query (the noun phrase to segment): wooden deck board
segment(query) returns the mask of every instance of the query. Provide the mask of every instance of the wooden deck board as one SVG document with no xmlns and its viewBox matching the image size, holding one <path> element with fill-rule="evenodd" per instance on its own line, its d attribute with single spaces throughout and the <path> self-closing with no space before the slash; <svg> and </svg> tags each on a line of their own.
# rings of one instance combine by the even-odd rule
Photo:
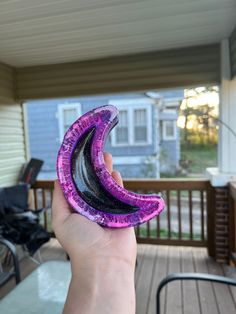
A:
<svg viewBox="0 0 236 314">
<path fill-rule="evenodd" d="M 221 266 L 208 257 L 206 248 L 175 247 L 171 246 L 138 245 L 138 263 L 136 269 L 135 275 L 137 314 L 156 314 L 156 291 L 159 283 L 168 273 L 183 271 L 190 272 L 194 271 L 198 272 L 222 274 L 236 279 L 236 269 L 225 265 Z M 223 285 L 204 282 L 173 282 L 161 291 L 161 314 L 192 314 L 226 314 L 236 313 L 236 288 L 230 288 Z M 41 253 L 43 261 L 52 260 L 66 260 L 66 254 L 54 238 L 49 243 L 43 246 Z M 38 266 L 28 258 L 21 259 L 21 273 L 23 279 Z M 0 289 L 0 299 L 16 286 L 14 280 L 12 280 Z"/>
<path fill-rule="evenodd" d="M 213 285 L 211 284 L 212 283 L 199 281 L 197 284 L 198 288 L 199 296 L 199 302 L 201 310 L 200 314 L 219 314 L 218 306 L 217 306 L 215 294 L 213 290 Z M 191 251 L 193 251 L 194 264 L 195 268 L 195 272 L 206 273 L 208 273 L 208 269 L 206 261 L 206 252 L 205 252 L 201 249 L 196 249 Z"/>
<path fill-rule="evenodd" d="M 236 273 L 235 268 L 230 267 L 227 265 L 223 265 L 223 267 L 224 275 L 228 277 L 232 278 L 236 280 Z M 234 299 L 235 306 L 236 308 L 236 287 L 232 287 L 231 285 L 230 290 L 232 295 L 233 301 Z"/>
<path fill-rule="evenodd" d="M 226 313 L 229 314 L 234 314 L 236 313 L 236 309 L 235 304 L 230 291 L 229 287 L 221 284 L 213 284 L 213 288 L 216 296 L 216 300 L 218 305 L 219 311 L 222 314 Z M 210 273 L 221 275 L 224 275 L 223 269 L 221 265 L 217 263 L 212 259 L 207 259 L 208 271 Z"/>
<path fill-rule="evenodd" d="M 179 280 L 175 282 L 169 283 L 167 287 L 166 298 L 166 314 L 181 314 L 183 313 L 182 300 L 182 284 Z M 169 249 L 168 264 L 169 264 L 168 271 L 170 273 L 180 272 L 181 271 L 180 266 L 180 248 L 178 247 L 171 247 L 170 251 Z"/>
<path fill-rule="evenodd" d="M 199 296 L 198 288 L 197 283 L 196 281 L 183 281 L 182 283 L 183 297 L 182 295 L 183 301 L 183 313 L 188 314 L 195 314 L 200 313 Z M 181 271 L 184 272 L 195 272 L 192 250 L 191 248 L 182 248 L 181 253 Z"/>
<path fill-rule="evenodd" d="M 149 245 L 144 253 L 144 260 L 142 264 L 142 267 L 140 276 L 136 286 L 136 294 L 140 296 L 136 299 L 136 304 L 137 314 L 140 314 L 147 313 L 149 295 L 150 293 L 150 285 L 152 278 L 153 270 L 156 258 L 156 250 L 151 247 L 153 246 Z M 145 270 L 149 269 L 149 271 Z"/>
<path fill-rule="evenodd" d="M 149 298 L 147 313 L 150 314 L 155 314 L 156 312 L 156 293 L 159 282 L 160 283 L 161 279 L 165 277 L 167 275 L 168 271 L 168 247 L 166 246 L 158 246 L 157 248 L 156 246 L 157 254 L 155 264 L 154 266 L 152 279 Z M 165 313 L 165 302 L 166 288 L 163 288 L 161 295 L 161 313 Z"/>
<path fill-rule="evenodd" d="M 144 253 L 147 248 L 147 246 L 143 246 L 145 245 L 141 246 L 140 246 L 137 253 L 137 259 L 135 273 L 135 286 L 137 286 L 137 285 L 141 271 L 141 270 L 143 266 L 143 262 L 145 254 Z"/>
</svg>

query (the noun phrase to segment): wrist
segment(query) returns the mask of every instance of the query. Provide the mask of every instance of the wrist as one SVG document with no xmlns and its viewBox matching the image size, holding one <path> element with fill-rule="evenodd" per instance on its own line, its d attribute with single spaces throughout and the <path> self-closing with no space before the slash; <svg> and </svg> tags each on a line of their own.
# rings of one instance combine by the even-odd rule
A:
<svg viewBox="0 0 236 314">
<path fill-rule="evenodd" d="M 114 255 L 115 256 L 99 255 L 87 256 L 83 257 L 80 255 L 79 257 L 75 256 L 70 256 L 72 272 L 72 276 L 80 276 L 85 273 L 91 273 L 95 276 L 99 276 L 102 272 L 113 272 L 114 269 L 120 269 L 124 272 L 133 275 L 135 268 L 135 260 L 127 259 L 127 258 Z"/>
<path fill-rule="evenodd" d="M 101 257 L 86 261 L 86 263 L 82 261 L 80 263 L 71 261 L 72 267 L 72 274 L 71 289 L 75 291 L 81 300 L 80 304 L 82 303 L 86 309 L 90 308 L 90 311 L 85 313 L 100 313 L 100 309 L 104 309 L 104 304 L 106 304 L 107 312 L 101 311 L 101 313 L 135 313 L 135 301 L 134 278 L 134 265 L 123 259 L 117 259 L 109 257 Z"/>
</svg>

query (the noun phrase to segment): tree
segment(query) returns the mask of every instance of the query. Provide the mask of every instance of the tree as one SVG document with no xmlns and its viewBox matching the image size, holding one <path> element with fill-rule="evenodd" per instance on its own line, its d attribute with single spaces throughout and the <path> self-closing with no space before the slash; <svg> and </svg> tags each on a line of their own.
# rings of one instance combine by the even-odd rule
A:
<svg viewBox="0 0 236 314">
<path fill-rule="evenodd" d="M 204 144 L 217 142 L 217 128 L 218 114 L 219 94 L 219 90 L 217 86 L 209 86 L 205 87 L 199 87 L 185 90 L 185 97 L 180 105 L 178 125 L 183 129 L 183 141 L 185 144 L 194 143 L 199 143 Z"/>
</svg>

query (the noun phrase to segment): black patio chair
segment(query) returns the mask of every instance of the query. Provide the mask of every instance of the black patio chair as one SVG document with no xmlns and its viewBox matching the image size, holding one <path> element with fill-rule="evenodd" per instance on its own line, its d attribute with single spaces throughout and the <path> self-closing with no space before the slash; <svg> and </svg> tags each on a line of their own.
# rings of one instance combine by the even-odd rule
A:
<svg viewBox="0 0 236 314">
<path fill-rule="evenodd" d="M 203 273 L 173 273 L 164 278 L 160 283 L 157 289 L 156 298 L 156 312 L 157 314 L 161 314 L 160 311 L 160 295 L 163 288 L 165 286 L 169 283 L 173 281 L 194 280 L 206 281 L 224 284 L 229 285 L 236 286 L 236 280 L 222 276 L 209 274 Z"/>
<path fill-rule="evenodd" d="M 19 244 L 25 249 L 26 249 L 30 256 L 33 256 L 36 251 L 45 243 L 49 241 L 50 237 L 49 233 L 40 224 L 40 214 L 46 209 L 32 210 L 28 207 L 28 198 L 29 186 L 26 184 L 21 184 L 14 186 L 0 189 L 0 235 L 14 244 Z"/>
<path fill-rule="evenodd" d="M 0 238 L 0 287 L 1 287 L 6 283 L 13 277 L 15 277 L 15 281 L 17 285 L 20 281 L 21 281 L 19 263 L 17 254 L 15 246 L 9 241 L 1 237 Z M 12 258 L 13 263 L 13 267 L 9 267 L 9 257 Z M 8 269 L 5 269 L 5 265 L 7 262 Z"/>
<path fill-rule="evenodd" d="M 39 159 L 33 158 L 31 158 L 23 167 L 21 173 L 19 177 L 19 182 L 21 183 L 25 183 L 31 186 L 35 183 L 38 175 L 43 165 L 44 161 Z"/>
</svg>

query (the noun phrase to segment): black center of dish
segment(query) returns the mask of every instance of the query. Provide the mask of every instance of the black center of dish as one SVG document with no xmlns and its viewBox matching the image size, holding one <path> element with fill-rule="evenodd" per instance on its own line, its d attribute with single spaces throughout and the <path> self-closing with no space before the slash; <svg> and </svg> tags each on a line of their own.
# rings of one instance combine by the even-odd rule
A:
<svg viewBox="0 0 236 314">
<path fill-rule="evenodd" d="M 91 129 L 80 141 L 77 146 L 73 154 L 72 159 L 72 175 L 78 192 L 85 201 L 92 207 L 104 212 L 114 214 L 126 214 L 136 212 L 138 208 L 127 204 L 117 199 L 112 195 L 100 184 L 99 179 L 96 174 L 92 163 L 91 156 L 91 146 L 93 139 L 95 129 Z"/>
</svg>

